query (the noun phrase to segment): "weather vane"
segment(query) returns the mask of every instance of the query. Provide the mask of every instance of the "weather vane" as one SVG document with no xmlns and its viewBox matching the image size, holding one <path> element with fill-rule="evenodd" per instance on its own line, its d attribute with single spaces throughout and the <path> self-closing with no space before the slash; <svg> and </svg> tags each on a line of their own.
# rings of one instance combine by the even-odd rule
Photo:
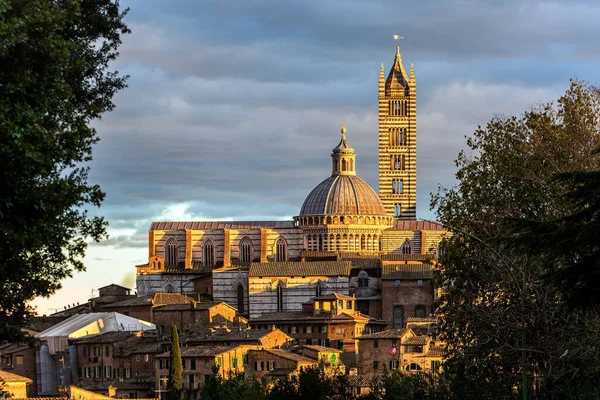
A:
<svg viewBox="0 0 600 400">
<path fill-rule="evenodd" d="M 393 36 L 394 40 L 400 40 L 405 38 L 396 34 L 394 35 Z"/>
</svg>

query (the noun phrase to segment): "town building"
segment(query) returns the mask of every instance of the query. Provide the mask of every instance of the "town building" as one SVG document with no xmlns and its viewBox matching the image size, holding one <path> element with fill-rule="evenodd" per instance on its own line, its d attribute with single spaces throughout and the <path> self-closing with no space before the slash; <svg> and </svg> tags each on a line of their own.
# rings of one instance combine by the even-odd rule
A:
<svg viewBox="0 0 600 400">
<path fill-rule="evenodd" d="M 183 369 L 182 382 L 182 388 L 187 399 L 195 399 L 199 398 L 199 392 L 201 388 L 206 381 L 208 376 L 213 376 L 215 371 L 226 379 L 237 373 L 243 373 L 247 364 L 247 354 L 249 350 L 254 350 L 259 349 L 259 346 L 249 345 L 232 345 L 226 346 L 187 347 L 181 348 L 181 356 Z M 156 378 L 161 392 L 166 390 L 166 383 L 170 365 L 170 358 L 171 354 L 170 351 L 158 355 L 155 360 L 155 368 Z"/>
<path fill-rule="evenodd" d="M 272 326 L 271 329 L 243 329 L 231 330 L 228 328 L 209 328 L 204 336 L 189 337 L 186 341 L 186 345 L 193 346 L 254 345 L 269 349 L 272 348 L 287 347 L 294 339 L 282 331 Z"/>
<path fill-rule="evenodd" d="M 269 382 L 277 379 L 289 377 L 291 375 L 298 375 L 302 369 L 311 368 L 316 368 L 319 364 L 317 358 L 310 358 L 302 355 L 279 349 L 263 349 L 259 350 L 252 350 L 248 351 L 247 358 L 248 364 L 246 368 L 246 376 L 254 376 L 260 379 L 264 378 Z"/>
<path fill-rule="evenodd" d="M 5 370 L 6 372 L 30 379 L 31 383 L 26 385 L 27 396 L 22 397 L 33 397 L 37 396 L 36 352 L 36 348 L 28 344 L 12 343 L 6 343 L 0 346 L 0 370 Z"/>
<path fill-rule="evenodd" d="M 392 329 L 365 335 L 359 337 L 358 353 L 359 363 L 359 374 L 364 375 L 376 375 L 400 369 L 406 372 L 423 371 L 439 371 L 443 355 L 443 349 L 430 336 L 422 335 L 416 335 L 411 329 L 402 328 L 400 329 Z"/>
</svg>

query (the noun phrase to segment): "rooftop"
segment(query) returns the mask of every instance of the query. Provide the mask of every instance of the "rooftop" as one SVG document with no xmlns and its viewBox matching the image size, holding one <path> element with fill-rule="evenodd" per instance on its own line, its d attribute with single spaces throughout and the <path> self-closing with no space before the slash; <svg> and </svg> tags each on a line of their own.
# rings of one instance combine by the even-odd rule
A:
<svg viewBox="0 0 600 400">
<path fill-rule="evenodd" d="M 290 276 L 348 276 L 350 271 L 351 265 L 350 261 L 316 261 L 312 262 L 284 262 L 262 263 L 250 263 L 249 276 L 267 277 Z"/>
<path fill-rule="evenodd" d="M 5 371 L 1 370 L 0 371 L 0 381 L 9 382 L 22 382 L 29 383 L 27 384 L 34 382 L 29 378 L 25 377 Z"/>
<path fill-rule="evenodd" d="M 321 295 L 323 296 L 314 297 L 313 300 L 355 300 L 353 297 L 345 295 L 338 293 L 330 293 L 332 294 Z"/>
<path fill-rule="evenodd" d="M 400 339 L 408 333 L 411 333 L 411 330 L 406 328 L 400 329 L 390 329 L 380 332 L 373 333 L 360 336 L 358 339 Z"/>
<path fill-rule="evenodd" d="M 153 295 L 145 295 L 147 296 L 142 296 L 112 303 L 101 306 L 103 308 L 122 307 L 141 306 L 145 306 L 152 305 L 152 301 Z"/>
<path fill-rule="evenodd" d="M 134 336 L 134 332 L 126 331 L 111 331 L 106 333 L 88 336 L 83 339 L 78 340 L 77 343 L 80 344 L 103 343 L 110 343 L 119 342 L 126 339 L 130 338 Z"/>
<path fill-rule="evenodd" d="M 429 264 L 419 263 L 414 264 L 402 264 L 382 265 L 382 274 L 381 279 L 393 280 L 397 279 L 401 280 L 403 279 L 408 280 L 431 279 L 433 278 L 433 269 Z"/>
<path fill-rule="evenodd" d="M 185 347 L 181 349 L 181 357 L 187 358 L 188 357 L 213 357 L 217 355 L 231 350 L 239 346 L 237 345 L 230 345 L 228 346 L 217 346 L 195 347 Z M 156 357 L 163 358 L 170 357 L 170 351 L 161 354 Z"/>
<path fill-rule="evenodd" d="M 152 222 L 150 229 L 150 231 L 159 230 L 181 230 L 185 229 L 200 230 L 225 229 L 239 229 L 262 228 L 268 227 L 273 228 L 295 228 L 295 225 L 293 221 L 189 221 L 185 222 Z"/>
<path fill-rule="evenodd" d="M 226 342 L 245 341 L 257 341 L 265 337 L 274 332 L 280 332 L 279 330 L 263 329 L 249 329 L 247 330 L 238 330 L 229 332 L 221 331 L 216 331 L 205 337 L 192 338 L 199 341 L 222 341 Z"/>
<path fill-rule="evenodd" d="M 335 348 L 325 347 L 326 346 L 310 345 L 304 345 L 301 347 L 311 350 L 321 353 L 341 353 L 344 351 Z"/>
<path fill-rule="evenodd" d="M 423 336 L 415 336 L 407 338 L 402 342 L 402 345 L 413 346 L 419 346 L 426 345 L 430 339 L 428 336 L 421 335 Z"/>
<path fill-rule="evenodd" d="M 298 362 L 306 363 L 310 363 L 312 364 L 318 362 L 311 358 L 298 354 L 279 349 L 263 349 L 262 351 L 272 354 L 279 357 Z"/>
</svg>

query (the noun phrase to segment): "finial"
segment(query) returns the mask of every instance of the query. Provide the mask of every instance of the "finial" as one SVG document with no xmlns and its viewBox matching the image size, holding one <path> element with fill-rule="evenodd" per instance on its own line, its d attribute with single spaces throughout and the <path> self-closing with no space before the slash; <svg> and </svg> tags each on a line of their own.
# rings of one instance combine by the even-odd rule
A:
<svg viewBox="0 0 600 400">
<path fill-rule="evenodd" d="M 342 123 L 341 130 L 342 135 L 345 135 L 346 131 L 345 124 Z"/>
</svg>

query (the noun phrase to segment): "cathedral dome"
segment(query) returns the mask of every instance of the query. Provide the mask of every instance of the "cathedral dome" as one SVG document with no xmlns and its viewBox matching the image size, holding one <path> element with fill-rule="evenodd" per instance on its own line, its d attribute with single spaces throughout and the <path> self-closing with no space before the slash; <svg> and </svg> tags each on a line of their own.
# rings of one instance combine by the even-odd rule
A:
<svg viewBox="0 0 600 400">
<path fill-rule="evenodd" d="M 378 195 L 368 184 L 357 176 L 355 170 L 355 151 L 346 140 L 346 130 L 343 125 L 341 130 L 342 136 L 340 142 L 332 151 L 332 175 L 323 181 L 312 190 L 304 202 L 298 217 L 315 216 L 345 216 L 351 218 L 342 218 L 345 223 L 371 223 L 377 219 L 371 218 L 353 218 L 355 217 L 366 216 L 379 217 L 386 216 L 385 208 L 382 204 Z"/>
<path fill-rule="evenodd" d="M 300 216 L 317 215 L 370 215 L 385 216 L 386 212 L 378 196 L 372 188 L 364 181 L 356 175 L 332 175 L 314 188 L 310 193 L 304 202 L 300 212 Z"/>
</svg>

